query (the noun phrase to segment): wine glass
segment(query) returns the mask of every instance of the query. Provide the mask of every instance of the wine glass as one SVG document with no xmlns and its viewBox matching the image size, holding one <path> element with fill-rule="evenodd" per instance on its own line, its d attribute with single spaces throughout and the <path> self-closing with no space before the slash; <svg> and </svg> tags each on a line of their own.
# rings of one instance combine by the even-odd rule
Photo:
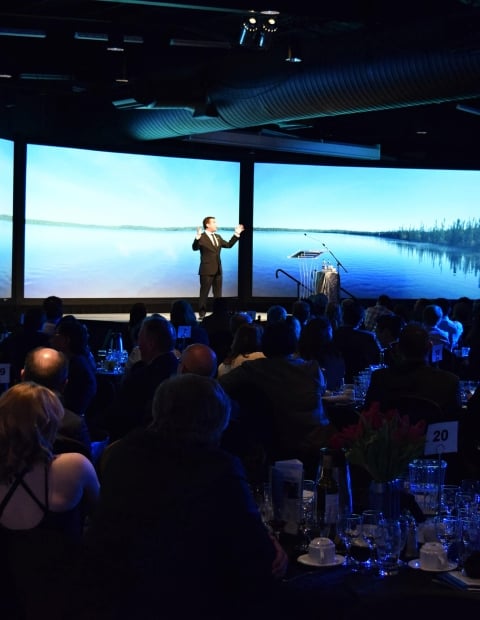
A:
<svg viewBox="0 0 480 620">
<path fill-rule="evenodd" d="M 362 537 L 362 517 L 360 514 L 350 513 L 339 515 L 337 522 L 337 533 L 344 545 L 346 553 L 345 554 L 345 565 L 351 567 L 354 571 L 357 565 L 357 561 L 352 556 L 351 552 L 352 544 Z"/>
<path fill-rule="evenodd" d="M 452 546 L 456 544 L 458 545 L 461 539 L 462 533 L 462 523 L 460 518 L 453 516 L 437 516 L 434 520 L 435 532 L 438 539 L 442 544 L 447 553 L 451 555 L 452 553 Z M 458 548 L 454 552 L 458 557 Z"/>
<path fill-rule="evenodd" d="M 303 486 L 302 497 L 300 501 L 299 518 L 299 526 L 298 530 L 299 534 L 299 541 L 297 546 L 298 550 L 305 552 L 308 550 L 308 546 L 314 535 L 316 524 L 316 485 L 314 480 L 303 480 Z"/>
<path fill-rule="evenodd" d="M 374 567 L 377 562 L 377 557 L 376 540 L 380 533 L 379 530 L 379 525 L 384 519 L 383 514 L 380 510 L 369 509 L 362 512 L 362 536 L 369 546 L 370 552 L 370 556 L 369 563 L 370 567 Z"/>
</svg>

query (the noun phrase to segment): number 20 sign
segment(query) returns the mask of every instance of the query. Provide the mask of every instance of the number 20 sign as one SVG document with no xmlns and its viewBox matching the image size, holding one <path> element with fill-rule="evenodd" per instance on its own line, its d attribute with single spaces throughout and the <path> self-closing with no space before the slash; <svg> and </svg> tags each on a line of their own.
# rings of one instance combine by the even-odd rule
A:
<svg viewBox="0 0 480 620">
<path fill-rule="evenodd" d="M 424 455 L 434 455 L 448 453 L 454 453 L 458 451 L 458 421 L 450 421 L 431 424 L 427 427 Z"/>
</svg>

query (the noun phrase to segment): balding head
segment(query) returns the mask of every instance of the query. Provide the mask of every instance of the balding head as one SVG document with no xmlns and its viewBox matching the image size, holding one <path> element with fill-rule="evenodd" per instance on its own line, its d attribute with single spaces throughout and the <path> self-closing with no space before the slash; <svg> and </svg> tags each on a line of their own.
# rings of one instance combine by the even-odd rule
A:
<svg viewBox="0 0 480 620">
<path fill-rule="evenodd" d="M 24 367 L 21 373 L 21 377 L 23 381 L 32 381 L 59 393 L 62 393 L 66 385 L 68 374 L 68 361 L 65 355 L 61 352 L 55 349 L 46 347 L 39 347 L 30 351 L 26 357 Z"/>
<path fill-rule="evenodd" d="M 207 345 L 199 343 L 195 343 L 186 347 L 181 356 L 178 368 L 178 374 L 184 374 L 189 373 L 209 377 L 215 377 L 217 370 L 217 358 L 215 352 Z"/>
</svg>

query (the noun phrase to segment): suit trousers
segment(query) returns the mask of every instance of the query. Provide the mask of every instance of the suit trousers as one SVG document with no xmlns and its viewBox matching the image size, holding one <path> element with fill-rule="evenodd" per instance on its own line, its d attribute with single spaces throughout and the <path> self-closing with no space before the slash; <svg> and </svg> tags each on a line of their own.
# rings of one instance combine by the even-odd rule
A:
<svg viewBox="0 0 480 620">
<path fill-rule="evenodd" d="M 207 301 L 210 290 L 212 289 L 214 299 L 222 296 L 222 274 L 217 274 L 215 275 L 200 275 L 200 284 L 199 307 L 199 311 L 202 312 L 206 311 L 207 305 Z"/>
</svg>

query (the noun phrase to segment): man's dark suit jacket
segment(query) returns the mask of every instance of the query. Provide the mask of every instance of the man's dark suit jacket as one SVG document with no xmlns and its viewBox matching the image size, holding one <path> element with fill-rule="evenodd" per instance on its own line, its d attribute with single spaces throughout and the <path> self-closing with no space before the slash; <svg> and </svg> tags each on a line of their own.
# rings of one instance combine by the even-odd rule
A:
<svg viewBox="0 0 480 620">
<path fill-rule="evenodd" d="M 214 233 L 218 243 L 218 246 L 214 246 L 208 235 L 204 232 L 198 240 L 194 239 L 192 246 L 193 251 L 200 250 L 200 256 L 199 275 L 211 276 L 216 275 L 221 275 L 222 271 L 220 255 L 222 248 L 232 248 L 238 241 L 239 237 L 233 235 L 229 241 L 224 240 L 219 234 Z"/>
<path fill-rule="evenodd" d="M 378 401 L 384 405 L 394 401 L 396 396 L 405 395 L 413 395 L 429 399 L 437 403 L 443 412 L 446 420 L 457 417 L 461 408 L 460 385 L 458 376 L 453 373 L 423 364 L 408 364 L 399 368 L 384 368 L 376 370 L 372 374 L 369 388 L 367 392 L 365 403 L 367 408 L 373 401 Z"/>
<path fill-rule="evenodd" d="M 353 383 L 355 375 L 369 366 L 378 364 L 380 360 L 380 347 L 374 333 L 366 330 L 356 329 L 350 326 L 339 326 L 334 334 L 333 339 L 335 346 L 340 350 L 345 362 L 345 383 Z"/>
</svg>

